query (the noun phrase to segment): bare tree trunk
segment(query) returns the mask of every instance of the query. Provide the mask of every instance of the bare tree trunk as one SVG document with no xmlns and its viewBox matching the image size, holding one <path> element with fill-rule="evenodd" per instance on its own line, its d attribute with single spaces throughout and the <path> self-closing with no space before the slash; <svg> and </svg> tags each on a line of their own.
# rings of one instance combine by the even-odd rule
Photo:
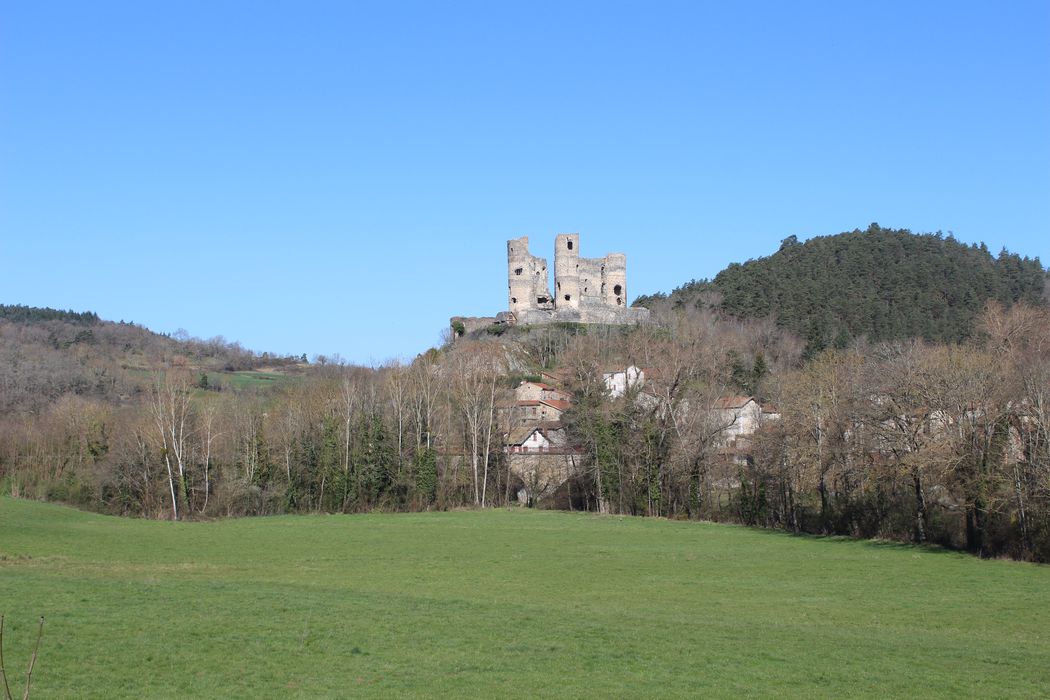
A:
<svg viewBox="0 0 1050 700">
<path fill-rule="evenodd" d="M 926 542 L 926 529 L 925 525 L 926 517 L 926 501 L 919 471 L 916 469 L 913 473 L 913 479 L 916 507 L 915 536 L 916 542 L 920 544 Z"/>
<path fill-rule="evenodd" d="M 342 382 L 342 389 L 344 429 L 344 491 L 341 508 L 342 512 L 347 512 L 350 491 L 350 462 L 351 440 L 351 428 L 353 415 L 356 405 L 356 392 L 349 375 L 344 375 Z"/>
<path fill-rule="evenodd" d="M 1026 513 L 1019 464 L 1015 462 L 1014 467 L 1014 480 L 1016 500 L 1017 500 L 1019 524 L 1021 531 L 1021 539 L 1022 549 L 1027 552 L 1030 547 L 1029 543 L 1030 541 L 1028 530 Z"/>
<path fill-rule="evenodd" d="M 490 380 L 490 387 L 488 399 L 488 410 L 485 433 L 484 459 L 481 503 L 482 507 L 486 507 L 487 482 L 489 457 L 490 456 L 492 431 L 494 419 L 496 384 L 498 378 L 496 374 L 492 373 Z"/>
<path fill-rule="evenodd" d="M 203 446 L 204 448 L 204 490 L 205 492 L 203 504 L 199 512 L 203 515 L 206 510 L 210 494 L 210 458 L 213 440 L 217 436 L 213 431 L 214 427 L 215 413 L 214 406 L 210 406 L 204 410 L 202 417 L 202 425 L 204 432 Z"/>
<path fill-rule="evenodd" d="M 184 495 L 186 486 L 184 462 L 186 432 L 185 425 L 189 407 L 189 387 L 184 377 L 177 378 L 167 375 L 162 383 L 159 379 L 152 387 L 150 405 L 161 442 L 161 448 L 165 461 L 172 500 L 172 512 L 174 521 L 179 519 L 179 509 L 175 475 L 172 463 L 172 456 L 176 458 L 177 465 L 179 488 Z"/>
</svg>

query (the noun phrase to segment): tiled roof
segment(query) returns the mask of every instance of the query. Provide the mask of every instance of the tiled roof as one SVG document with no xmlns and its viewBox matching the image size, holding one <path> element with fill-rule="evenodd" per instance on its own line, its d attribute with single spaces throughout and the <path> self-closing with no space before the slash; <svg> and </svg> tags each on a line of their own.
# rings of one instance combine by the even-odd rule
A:
<svg viewBox="0 0 1050 700">
<path fill-rule="evenodd" d="M 538 402 L 546 405 L 561 411 L 566 411 L 571 407 L 571 403 L 563 400 L 549 399 L 544 399 Z"/>
<path fill-rule="evenodd" d="M 529 427 L 519 427 L 512 430 L 511 431 L 507 439 L 506 444 L 511 445 L 520 445 L 526 441 L 533 433 L 541 429 L 536 426 L 531 426 Z"/>
<path fill-rule="evenodd" d="M 721 397 L 714 402 L 713 407 L 719 409 L 736 409 L 744 407 L 749 402 L 754 401 L 753 397 L 747 396 L 728 396 L 726 397 Z"/>
<path fill-rule="evenodd" d="M 524 385 L 533 385 L 545 390 L 558 390 L 551 385 L 544 383 L 540 382 L 528 381 L 523 380 L 519 386 Z"/>
</svg>

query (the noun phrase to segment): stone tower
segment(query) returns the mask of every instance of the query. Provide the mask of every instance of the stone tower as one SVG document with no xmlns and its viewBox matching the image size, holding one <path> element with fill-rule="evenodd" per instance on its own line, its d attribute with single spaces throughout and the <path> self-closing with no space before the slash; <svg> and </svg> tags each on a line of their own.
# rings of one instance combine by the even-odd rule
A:
<svg viewBox="0 0 1050 700">
<path fill-rule="evenodd" d="M 555 240 L 555 307 L 563 309 L 577 309 L 581 306 L 580 280 L 579 234 L 558 234 Z"/>
<path fill-rule="evenodd" d="M 555 242 L 555 284 L 553 296 L 549 292 L 546 260 L 528 253 L 528 237 L 508 241 L 508 272 L 509 310 L 515 323 L 537 324 L 561 321 L 585 323 L 623 324 L 643 322 L 649 318 L 648 309 L 627 307 L 626 256 L 621 253 L 612 253 L 600 258 L 584 258 L 580 256 L 580 237 L 578 233 L 557 234 Z"/>
<path fill-rule="evenodd" d="M 549 278 L 546 259 L 531 255 L 528 249 L 528 236 L 507 241 L 509 311 L 514 312 L 536 309 L 548 310 L 554 308 L 549 288 Z"/>
</svg>

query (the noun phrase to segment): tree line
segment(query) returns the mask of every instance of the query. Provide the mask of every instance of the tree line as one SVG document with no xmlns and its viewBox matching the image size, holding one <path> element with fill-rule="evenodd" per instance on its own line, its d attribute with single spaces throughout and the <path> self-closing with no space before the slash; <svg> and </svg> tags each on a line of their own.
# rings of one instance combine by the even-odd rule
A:
<svg viewBox="0 0 1050 700">
<path fill-rule="evenodd" d="M 129 516 L 184 519 L 267 514 L 505 506 L 514 504 L 527 476 L 512 471 L 503 450 L 514 387 L 520 379 L 549 369 L 575 396 L 563 422 L 576 453 L 563 487 L 541 506 L 666 517 L 714 520 L 797 531 L 940 544 L 984 555 L 1050 561 L 1050 313 L 1045 306 L 988 303 L 966 341 L 938 343 L 915 339 L 872 342 L 863 339 L 807 357 L 806 340 L 768 319 L 742 320 L 705 307 L 658 307 L 655 324 L 631 329 L 594 326 L 510 328 L 501 336 L 458 339 L 407 362 L 364 368 L 336 362 L 311 365 L 294 380 L 218 392 L 200 387 L 199 367 L 178 353 L 154 370 L 125 374 L 120 392 L 66 392 L 32 407 L 0 412 L 0 491 L 23 497 L 44 498 Z M 754 434 L 729 439 L 738 418 L 719 407 L 724 396 L 753 395 L 769 416 Z M 646 381 L 613 400 L 606 391 L 602 372 L 628 363 L 644 368 Z"/>
<path fill-rule="evenodd" d="M 760 378 L 759 395 L 771 415 L 753 435 L 726 440 L 736 417 L 711 406 L 755 377 L 739 375 L 740 362 L 721 344 L 717 324 L 680 323 L 672 338 L 655 339 L 649 346 L 652 377 L 614 402 L 605 398 L 593 354 L 567 359 L 575 369 L 578 402 L 568 421 L 589 454 L 580 475 L 594 492 L 595 508 L 603 511 L 736 522 L 803 532 L 935 543 L 980 554 L 1050 561 L 1050 311 L 1020 304 L 1006 309 L 992 302 L 981 316 L 972 341 L 939 345 L 916 339 L 829 349 L 792 367 L 781 363 Z"/>
</svg>

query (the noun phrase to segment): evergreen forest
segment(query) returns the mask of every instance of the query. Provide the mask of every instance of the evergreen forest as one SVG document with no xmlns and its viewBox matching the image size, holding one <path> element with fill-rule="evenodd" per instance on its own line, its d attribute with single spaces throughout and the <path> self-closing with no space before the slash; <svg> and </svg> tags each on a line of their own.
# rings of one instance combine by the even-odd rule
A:
<svg viewBox="0 0 1050 700">
<path fill-rule="evenodd" d="M 689 305 L 710 305 L 730 316 L 755 319 L 770 318 L 807 340 L 807 357 L 828 347 L 845 348 L 853 339 L 864 338 L 872 342 L 917 338 L 932 342 L 958 342 L 972 337 L 976 318 L 989 300 L 1008 306 L 1020 301 L 1035 306 L 1044 303 L 1046 274 L 1038 258 L 1023 257 L 1004 250 L 994 257 L 984 244 L 966 245 L 943 233 L 915 234 L 905 229 L 888 229 L 872 223 L 867 229 L 813 238 L 801 243 L 795 235 L 784 239 L 776 254 L 731 264 L 709 281 L 692 281 L 667 294 L 642 297 L 635 302 L 651 308 L 664 300 L 678 307 Z"/>
</svg>

